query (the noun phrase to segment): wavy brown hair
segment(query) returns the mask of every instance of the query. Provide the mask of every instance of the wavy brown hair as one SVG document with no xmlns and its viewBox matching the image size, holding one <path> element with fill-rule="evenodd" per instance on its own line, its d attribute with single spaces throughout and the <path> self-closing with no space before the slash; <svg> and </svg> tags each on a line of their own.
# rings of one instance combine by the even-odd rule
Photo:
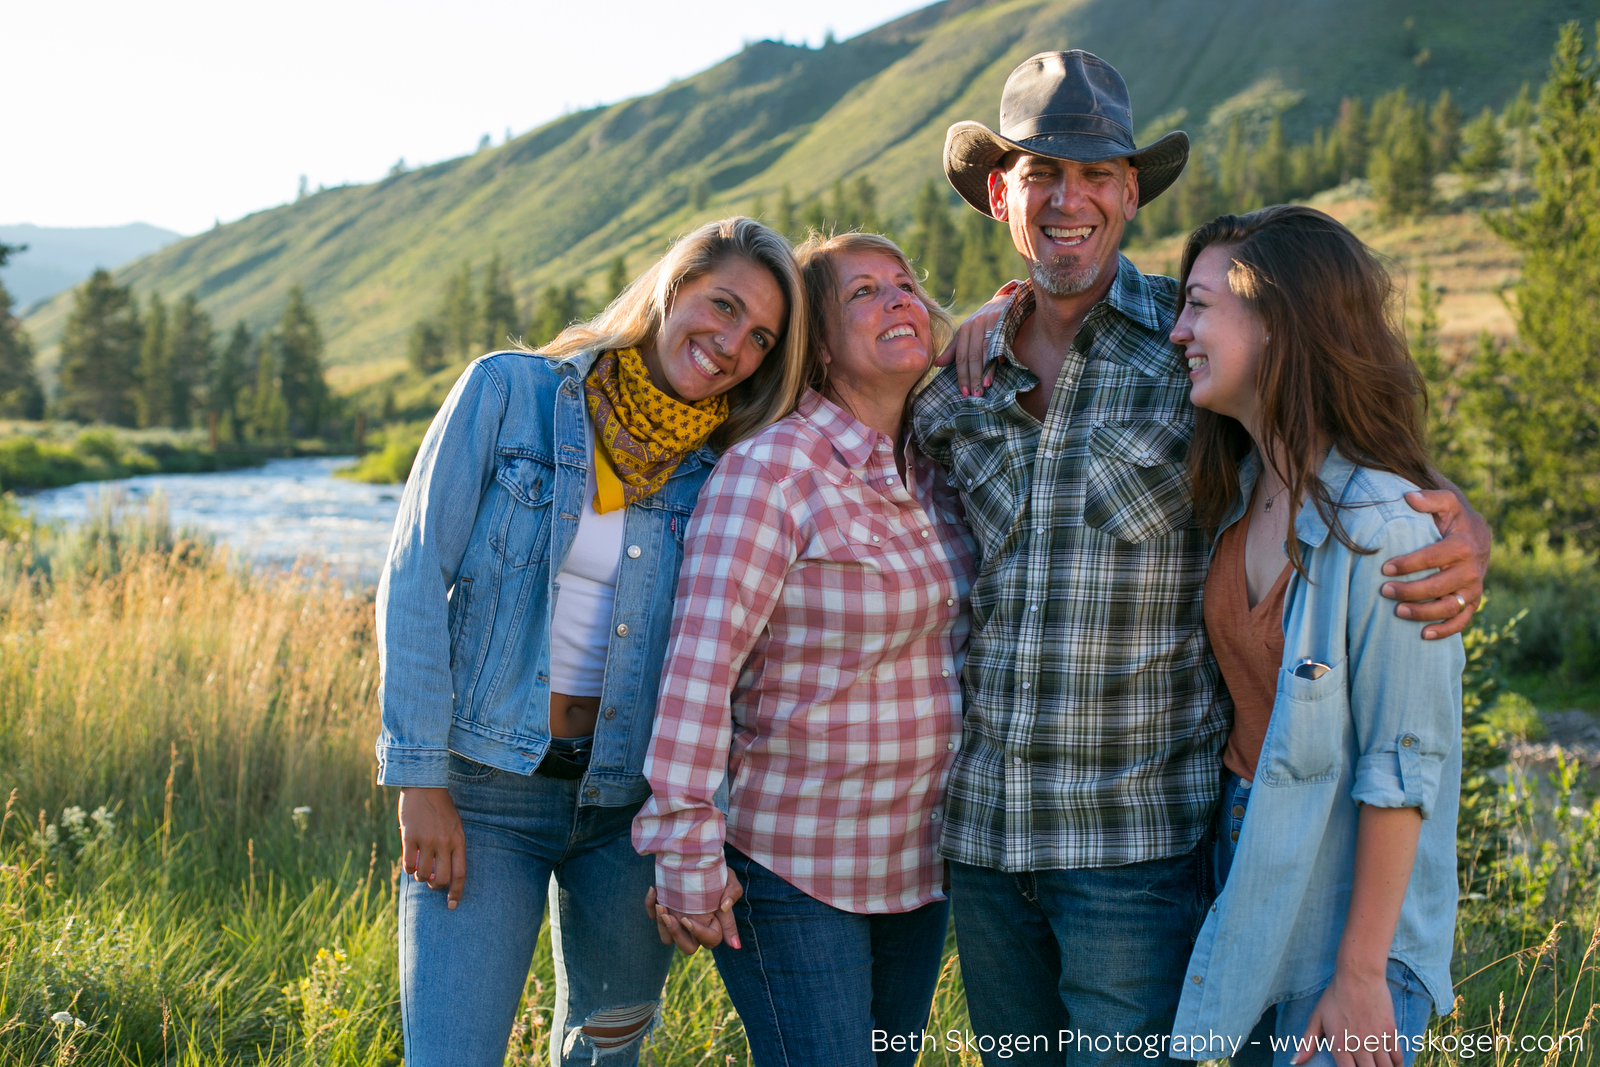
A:
<svg viewBox="0 0 1600 1067">
<path fill-rule="evenodd" d="M 1198 255 L 1209 246 L 1224 247 L 1234 264 L 1228 274 L 1229 288 L 1262 319 L 1268 337 L 1257 374 L 1263 456 L 1287 485 L 1291 529 L 1302 499 L 1309 498 L 1341 544 L 1360 553 L 1371 551 L 1353 543 L 1339 521 L 1338 507 L 1317 475 L 1327 443 L 1355 463 L 1396 474 L 1424 488 L 1438 488 L 1425 441 L 1426 386 L 1408 350 L 1396 287 L 1374 253 L 1339 222 L 1314 208 L 1283 204 L 1242 215 L 1224 215 L 1201 226 L 1188 239 L 1181 262 L 1180 300 Z M 1238 463 L 1253 447 L 1248 431 L 1233 418 L 1199 408 L 1189 458 L 1197 516 L 1202 526 L 1216 528 L 1240 493 Z M 1290 536 L 1286 547 L 1292 565 L 1304 576 L 1297 540 Z"/>
</svg>

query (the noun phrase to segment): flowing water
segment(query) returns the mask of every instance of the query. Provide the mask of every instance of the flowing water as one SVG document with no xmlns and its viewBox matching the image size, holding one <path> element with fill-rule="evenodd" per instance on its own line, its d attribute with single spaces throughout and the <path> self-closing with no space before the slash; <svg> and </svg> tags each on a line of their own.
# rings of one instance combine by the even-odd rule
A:
<svg viewBox="0 0 1600 1067">
<path fill-rule="evenodd" d="M 104 493 L 118 494 L 130 504 L 142 503 L 158 492 L 165 495 L 174 529 L 194 529 L 258 564 L 279 566 L 297 562 L 325 565 L 348 582 L 375 583 L 384 559 L 402 488 L 396 485 L 371 485 L 332 477 L 332 471 L 353 462 L 347 457 L 272 460 L 260 467 L 208 474 L 152 475 L 106 482 L 81 483 L 24 497 L 23 506 L 41 521 L 80 521 L 92 513 Z"/>
</svg>

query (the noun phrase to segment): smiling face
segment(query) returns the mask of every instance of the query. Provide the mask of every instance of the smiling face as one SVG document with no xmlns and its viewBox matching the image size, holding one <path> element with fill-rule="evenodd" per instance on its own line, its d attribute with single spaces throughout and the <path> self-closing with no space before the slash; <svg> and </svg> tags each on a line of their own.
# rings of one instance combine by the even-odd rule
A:
<svg viewBox="0 0 1600 1067">
<path fill-rule="evenodd" d="M 1125 158 L 1086 164 L 1020 153 L 991 173 L 989 183 L 990 205 L 994 217 L 1009 224 L 1016 249 L 1029 263 L 1034 284 L 1053 296 L 1066 296 L 1088 291 L 1115 271 L 1118 250 L 1125 224 L 1135 218 L 1139 197 L 1136 171 Z"/>
<path fill-rule="evenodd" d="M 1190 366 L 1191 400 L 1196 406 L 1236 419 L 1256 436 L 1259 421 L 1258 370 L 1268 337 L 1262 319 L 1235 291 L 1228 276 L 1235 267 L 1228 245 L 1210 245 L 1198 254 L 1187 278 L 1184 307 L 1170 336 L 1173 343 L 1183 346 Z"/>
<path fill-rule="evenodd" d="M 702 276 L 680 283 L 653 342 L 640 350 L 653 385 L 672 398 L 690 404 L 728 392 L 758 369 L 764 357 L 776 347 L 787 320 L 787 306 L 780 286 L 769 271 L 741 256 L 731 256 Z"/>
<path fill-rule="evenodd" d="M 826 339 L 819 339 L 830 384 L 844 396 L 886 398 L 900 404 L 929 366 L 931 335 L 929 310 L 916 295 L 916 283 L 903 264 L 892 256 L 865 252 L 840 253 L 834 263 L 839 281 L 839 312 Z"/>
</svg>

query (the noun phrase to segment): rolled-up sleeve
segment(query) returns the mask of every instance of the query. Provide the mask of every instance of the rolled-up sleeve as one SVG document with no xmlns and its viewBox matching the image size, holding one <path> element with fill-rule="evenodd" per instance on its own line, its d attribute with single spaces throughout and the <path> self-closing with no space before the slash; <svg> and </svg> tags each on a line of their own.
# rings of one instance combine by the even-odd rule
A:
<svg viewBox="0 0 1600 1067">
<path fill-rule="evenodd" d="M 1351 708 L 1358 748 L 1352 798 L 1375 807 L 1417 807 L 1424 819 L 1431 817 L 1446 760 L 1461 741 L 1461 675 L 1464 665 L 1463 643 L 1459 635 L 1431 642 L 1421 639 L 1422 623 L 1396 616 L 1394 602 L 1379 595 L 1383 583 L 1398 579 L 1382 574 L 1383 562 L 1424 547 L 1440 538 L 1430 518 L 1410 514 L 1386 522 L 1372 554 L 1359 556 L 1352 570 L 1348 642 L 1351 667 Z"/>
<path fill-rule="evenodd" d="M 479 503 L 494 473 L 494 453 L 505 408 L 506 388 L 487 360 L 474 363 L 458 380 L 425 435 L 403 493 L 376 599 L 382 726 L 376 745 L 380 785 L 438 788 L 447 784 L 448 740 L 453 708 L 448 625 L 449 599 L 476 520 Z"/>
<path fill-rule="evenodd" d="M 704 488 L 687 533 L 667 660 L 662 675 L 659 701 L 644 771 L 653 791 L 632 825 L 635 850 L 656 856 L 656 890 L 661 904 L 683 914 L 705 914 L 719 907 L 726 877 L 722 850 L 727 826 L 714 800 L 725 779 L 732 735 L 731 698 L 743 665 L 768 622 L 797 553 L 793 521 L 781 486 L 757 460 L 733 452 L 723 456 Z"/>
</svg>

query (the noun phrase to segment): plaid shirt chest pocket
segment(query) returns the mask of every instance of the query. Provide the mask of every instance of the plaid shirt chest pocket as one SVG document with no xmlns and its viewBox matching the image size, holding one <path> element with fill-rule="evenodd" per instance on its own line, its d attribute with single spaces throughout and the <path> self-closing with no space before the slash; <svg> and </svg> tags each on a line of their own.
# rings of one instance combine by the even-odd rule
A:
<svg viewBox="0 0 1600 1067">
<path fill-rule="evenodd" d="M 1028 474 L 1025 464 L 1017 463 L 1017 452 L 1007 446 L 1004 430 L 995 428 L 982 433 L 973 434 L 955 444 L 950 453 L 949 484 L 967 501 L 966 518 L 981 544 L 991 551 L 1003 541 L 1028 487 L 1017 482 Z"/>
<path fill-rule="evenodd" d="M 1100 422 L 1090 433 L 1088 441 L 1089 454 L 1085 469 L 1084 523 L 1124 542 L 1143 542 L 1192 525 L 1194 520 L 1186 458 L 1190 434 L 1168 423 L 1150 418 Z"/>
</svg>

